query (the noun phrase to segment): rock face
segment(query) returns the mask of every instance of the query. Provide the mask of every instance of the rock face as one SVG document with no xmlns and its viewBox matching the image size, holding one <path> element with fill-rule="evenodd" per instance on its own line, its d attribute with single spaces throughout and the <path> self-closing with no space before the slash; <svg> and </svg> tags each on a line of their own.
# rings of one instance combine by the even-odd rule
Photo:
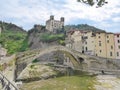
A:
<svg viewBox="0 0 120 90">
<path fill-rule="evenodd" d="M 41 40 L 41 36 L 46 33 L 50 34 L 50 32 L 49 31 L 45 29 L 45 26 L 39 25 L 34 25 L 34 29 L 33 27 L 32 29 L 28 31 L 28 42 L 30 49 L 43 48 L 47 47 L 51 45 L 55 45 L 58 43 L 54 41 L 52 42 L 50 42 L 48 43 Z"/>
<path fill-rule="evenodd" d="M 1 45 L 0 46 L 0 57 L 5 57 L 7 53 L 7 51 L 4 47 L 3 49 Z"/>
</svg>

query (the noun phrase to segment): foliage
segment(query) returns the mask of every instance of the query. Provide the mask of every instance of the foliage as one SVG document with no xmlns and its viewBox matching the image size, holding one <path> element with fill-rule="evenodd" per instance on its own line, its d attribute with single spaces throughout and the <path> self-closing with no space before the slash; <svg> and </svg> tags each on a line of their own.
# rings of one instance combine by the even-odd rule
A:
<svg viewBox="0 0 120 90">
<path fill-rule="evenodd" d="M 3 29 L 2 28 L 2 32 L 0 36 L 0 44 L 2 44 L 2 46 L 8 50 L 8 54 L 12 54 L 18 51 L 20 50 L 18 49 L 20 49 L 23 42 L 26 37 L 27 33 L 25 31 L 21 31 L 24 29 L 21 29 L 21 28 L 14 25 L 13 24 L 3 23 L 0 22 L 0 26 L 1 25 Z"/>
<path fill-rule="evenodd" d="M 106 4 L 109 3 L 105 0 L 78 0 L 76 1 L 81 2 L 89 5 L 92 6 L 96 4 L 97 4 L 97 7 L 101 7 Z"/>
<path fill-rule="evenodd" d="M 65 45 L 65 40 L 59 40 L 59 44 L 61 45 Z"/>
<path fill-rule="evenodd" d="M 36 63 L 40 61 L 36 59 L 32 61 L 32 63 Z"/>
<path fill-rule="evenodd" d="M 64 40 L 65 37 L 64 34 L 55 34 L 47 33 L 43 33 L 40 37 L 41 41 L 45 42 L 49 42 L 61 40 Z"/>
<path fill-rule="evenodd" d="M 23 41 L 19 50 L 20 52 L 25 51 L 29 49 L 28 38 L 25 38 Z"/>
<path fill-rule="evenodd" d="M 35 66 L 36 65 L 31 65 L 30 67 L 32 70 Z"/>
<path fill-rule="evenodd" d="M 104 32 L 106 31 L 96 28 L 96 27 L 85 24 L 79 24 L 77 25 L 66 25 L 65 27 L 65 31 L 77 29 L 82 30 L 89 31 L 98 32 L 96 31 Z"/>
</svg>

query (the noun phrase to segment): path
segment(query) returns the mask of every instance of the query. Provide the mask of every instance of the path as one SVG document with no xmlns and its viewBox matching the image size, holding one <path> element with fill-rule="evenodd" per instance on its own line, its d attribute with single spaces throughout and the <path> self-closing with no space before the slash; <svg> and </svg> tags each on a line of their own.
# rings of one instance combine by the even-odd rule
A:
<svg viewBox="0 0 120 90">
<path fill-rule="evenodd" d="M 120 90 L 120 78 L 115 77 L 117 76 L 109 75 L 98 75 L 97 78 L 97 84 L 95 86 L 96 90 Z"/>
</svg>

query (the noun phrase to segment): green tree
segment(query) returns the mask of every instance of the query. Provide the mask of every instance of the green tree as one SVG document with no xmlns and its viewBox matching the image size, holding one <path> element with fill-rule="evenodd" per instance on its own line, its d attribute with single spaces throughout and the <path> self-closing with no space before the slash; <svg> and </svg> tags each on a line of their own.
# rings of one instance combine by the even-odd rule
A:
<svg viewBox="0 0 120 90">
<path fill-rule="evenodd" d="M 101 7 L 106 4 L 109 3 L 105 0 L 76 0 L 79 2 L 87 4 L 91 6 L 95 5 L 96 3 L 97 5 L 97 7 Z"/>
</svg>

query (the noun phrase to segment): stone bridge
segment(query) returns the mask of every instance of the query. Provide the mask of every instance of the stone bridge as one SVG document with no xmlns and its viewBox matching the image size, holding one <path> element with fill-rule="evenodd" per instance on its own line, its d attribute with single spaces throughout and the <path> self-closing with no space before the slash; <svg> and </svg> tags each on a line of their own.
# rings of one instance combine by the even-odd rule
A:
<svg viewBox="0 0 120 90">
<path fill-rule="evenodd" d="M 75 59 L 74 61 L 70 61 L 73 63 L 73 66 L 70 66 L 74 69 L 77 70 L 90 71 L 92 69 L 98 69 L 98 71 L 103 70 L 112 70 L 113 73 L 113 70 L 117 70 L 120 69 L 120 64 L 117 63 L 120 63 L 120 60 L 115 60 L 103 58 L 92 56 L 86 55 L 82 53 L 76 51 L 72 49 L 62 46 L 57 45 L 55 46 L 51 46 L 46 48 L 38 49 L 31 50 L 20 53 L 18 53 L 16 57 L 16 61 L 15 65 L 16 63 L 15 76 L 16 81 L 22 71 L 26 68 L 26 66 L 30 63 L 35 59 L 47 53 L 49 53 L 53 51 L 64 51 L 70 53 Z"/>
</svg>

